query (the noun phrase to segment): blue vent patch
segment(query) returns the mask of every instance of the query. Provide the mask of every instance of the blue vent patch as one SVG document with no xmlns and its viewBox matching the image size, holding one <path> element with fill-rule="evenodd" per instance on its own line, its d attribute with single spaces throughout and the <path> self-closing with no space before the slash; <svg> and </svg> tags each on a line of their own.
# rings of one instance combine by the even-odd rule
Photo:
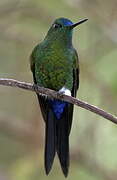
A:
<svg viewBox="0 0 117 180">
<path fill-rule="evenodd" d="M 57 119 L 60 119 L 65 107 L 67 104 L 67 103 L 62 101 L 56 100 L 51 100 L 49 101 L 53 111 Z"/>
</svg>

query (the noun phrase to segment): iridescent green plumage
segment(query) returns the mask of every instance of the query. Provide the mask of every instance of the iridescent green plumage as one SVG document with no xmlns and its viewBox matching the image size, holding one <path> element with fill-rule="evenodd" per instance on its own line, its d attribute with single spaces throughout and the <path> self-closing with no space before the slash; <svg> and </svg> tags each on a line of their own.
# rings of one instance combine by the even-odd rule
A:
<svg viewBox="0 0 117 180">
<path fill-rule="evenodd" d="M 33 51 L 31 55 L 30 61 L 32 73 L 33 73 L 34 83 L 39 85 L 45 87 L 59 91 L 62 89 L 63 93 L 66 93 L 66 89 L 72 96 L 76 97 L 76 93 L 78 89 L 79 85 L 79 67 L 78 58 L 76 50 L 72 47 L 72 32 L 74 27 L 86 21 L 86 19 L 75 24 L 73 24 L 70 20 L 63 18 L 59 18 L 53 23 L 48 32 L 43 42 L 36 46 Z M 73 106 L 72 104 L 57 100 L 52 100 L 39 95 L 37 94 L 46 127 L 45 144 L 45 166 L 46 174 L 48 174 L 51 169 L 53 162 L 56 151 L 57 152 L 63 172 L 65 176 L 67 176 L 69 167 L 69 136 L 71 128 L 73 112 Z"/>
<path fill-rule="evenodd" d="M 37 83 L 45 87 L 51 88 L 52 89 L 59 90 L 64 86 L 69 89 L 72 90 L 73 84 L 73 67 L 74 69 L 78 68 L 78 59 L 75 50 L 72 45 L 72 31 L 69 27 L 64 27 L 59 30 L 55 30 L 52 26 L 43 42 L 38 45 L 37 45 L 32 54 L 32 64 L 35 64 L 35 74 L 37 81 Z M 58 23 L 58 21 L 55 22 Z"/>
</svg>

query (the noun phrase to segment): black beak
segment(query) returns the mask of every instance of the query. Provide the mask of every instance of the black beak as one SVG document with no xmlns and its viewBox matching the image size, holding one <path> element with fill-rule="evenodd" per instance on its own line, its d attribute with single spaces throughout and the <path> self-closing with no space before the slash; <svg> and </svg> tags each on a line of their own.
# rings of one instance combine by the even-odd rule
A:
<svg viewBox="0 0 117 180">
<path fill-rule="evenodd" d="M 72 28 L 73 28 L 83 23 L 88 20 L 87 18 L 83 20 L 81 20 L 78 22 L 70 26 Z"/>
</svg>

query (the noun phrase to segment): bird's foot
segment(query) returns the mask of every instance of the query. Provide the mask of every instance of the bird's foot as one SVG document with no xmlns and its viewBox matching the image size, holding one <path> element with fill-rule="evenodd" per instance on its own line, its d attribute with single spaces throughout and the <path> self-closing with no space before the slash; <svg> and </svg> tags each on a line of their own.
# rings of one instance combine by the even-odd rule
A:
<svg viewBox="0 0 117 180">
<path fill-rule="evenodd" d="M 44 94 L 38 92 L 39 88 L 38 90 L 38 85 L 37 84 L 33 84 L 34 91 L 38 94 L 46 98 L 47 100 L 48 96 Z"/>
<path fill-rule="evenodd" d="M 64 93 L 63 92 L 59 92 L 58 90 L 57 95 L 57 97 L 62 99 L 64 95 Z"/>
</svg>

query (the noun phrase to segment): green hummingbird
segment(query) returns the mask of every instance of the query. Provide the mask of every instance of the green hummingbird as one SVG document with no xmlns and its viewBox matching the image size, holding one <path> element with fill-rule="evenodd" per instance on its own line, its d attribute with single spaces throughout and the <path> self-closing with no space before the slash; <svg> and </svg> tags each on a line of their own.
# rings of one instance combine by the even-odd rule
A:
<svg viewBox="0 0 117 180">
<path fill-rule="evenodd" d="M 34 84 L 36 84 L 43 87 L 52 89 L 61 93 L 67 95 L 75 97 L 79 86 L 79 66 L 78 57 L 77 53 L 72 44 L 72 38 L 73 28 L 88 20 L 87 18 L 76 23 L 74 23 L 70 20 L 65 18 L 57 18 L 51 26 L 44 40 L 39 44 L 35 47 L 30 57 L 31 70 L 33 74 Z M 51 99 L 47 97 L 37 94 L 42 114 L 45 124 L 45 171 L 48 175 L 52 167 L 53 161 L 56 153 L 58 155 L 62 170 L 66 178 L 67 177 L 69 168 L 69 137 L 72 123 L 73 111 L 73 105 L 69 103 L 59 100 L 55 99 Z"/>
</svg>

